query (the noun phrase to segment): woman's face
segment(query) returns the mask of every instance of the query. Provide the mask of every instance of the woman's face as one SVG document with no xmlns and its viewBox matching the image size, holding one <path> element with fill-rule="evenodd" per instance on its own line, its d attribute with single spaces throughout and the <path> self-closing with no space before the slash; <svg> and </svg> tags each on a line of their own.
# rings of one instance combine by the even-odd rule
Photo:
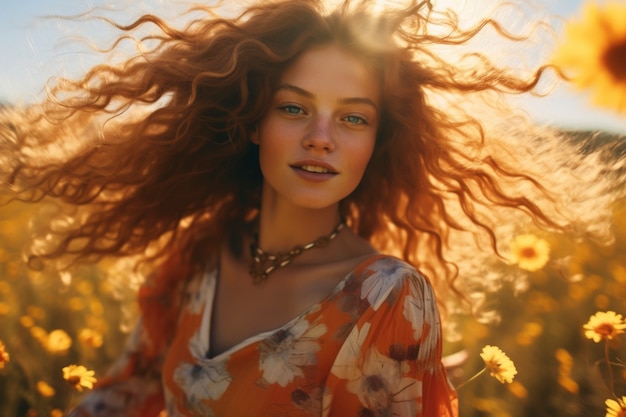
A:
<svg viewBox="0 0 626 417">
<path fill-rule="evenodd" d="M 334 45 L 312 48 L 301 55 L 282 75 L 270 109 L 262 121 L 254 141 L 259 144 L 260 164 L 264 179 L 264 199 L 272 198 L 273 204 L 286 203 L 300 207 L 314 209 L 329 208 L 350 194 L 359 184 L 373 151 L 380 115 L 380 85 L 372 70 L 351 54 Z"/>
</svg>

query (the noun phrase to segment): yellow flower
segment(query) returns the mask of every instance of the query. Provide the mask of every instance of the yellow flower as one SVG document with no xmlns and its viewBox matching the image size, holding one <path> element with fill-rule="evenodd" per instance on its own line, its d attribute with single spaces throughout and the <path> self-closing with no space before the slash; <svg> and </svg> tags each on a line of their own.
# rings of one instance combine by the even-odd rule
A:
<svg viewBox="0 0 626 417">
<path fill-rule="evenodd" d="M 558 376 L 557 380 L 560 386 L 569 392 L 573 394 L 578 394 L 580 387 L 578 383 L 570 377 L 566 376 Z"/>
<path fill-rule="evenodd" d="M 621 400 L 616 401 L 612 399 L 607 399 L 605 402 L 607 409 L 606 417 L 626 417 L 626 396 L 622 396 Z"/>
<path fill-rule="evenodd" d="M 20 317 L 19 321 L 22 326 L 26 328 L 30 328 L 35 325 L 33 318 L 29 316 L 25 315 Z"/>
<path fill-rule="evenodd" d="M 91 282 L 86 280 L 81 280 L 83 281 L 78 282 L 76 286 L 77 291 L 83 295 L 89 295 L 93 293 L 94 291 L 94 286 Z"/>
<path fill-rule="evenodd" d="M 517 373 L 517 371 L 514 364 L 506 354 L 496 346 L 487 345 L 482 350 L 480 355 L 485 363 L 485 367 L 490 374 L 502 383 L 511 383 L 514 377 Z"/>
<path fill-rule="evenodd" d="M 531 234 L 525 234 L 517 236 L 512 242 L 511 245 L 512 263 L 518 264 L 519 268 L 530 271 L 536 271 L 544 267 L 548 262 L 550 255 L 550 247 L 548 242 Z"/>
<path fill-rule="evenodd" d="M 44 309 L 40 307 L 30 305 L 27 309 L 27 311 L 28 315 L 36 319 L 42 320 L 46 317 L 46 313 Z"/>
<path fill-rule="evenodd" d="M 88 347 L 93 348 L 97 348 L 102 346 L 103 342 L 103 338 L 101 334 L 97 331 L 90 329 L 86 328 L 79 331 L 78 338 L 82 344 Z"/>
<path fill-rule="evenodd" d="M 96 378 L 94 377 L 95 371 L 89 370 L 85 367 L 81 365 L 73 365 L 73 364 L 63 368 L 63 377 L 66 382 L 71 386 L 79 391 L 83 391 L 83 387 L 88 389 L 92 389 L 95 382 L 97 382 Z"/>
<path fill-rule="evenodd" d="M 6 303 L 4 302 L 0 302 L 0 316 L 4 316 L 9 314 L 11 310 L 10 306 Z"/>
<path fill-rule="evenodd" d="M 39 326 L 34 326 L 29 329 L 31 330 L 30 331 L 31 335 L 43 345 L 46 346 L 48 341 L 48 334 L 45 329 L 44 329 Z"/>
<path fill-rule="evenodd" d="M 68 306 L 71 310 L 76 311 L 82 311 L 85 307 L 85 302 L 82 297 L 75 296 L 70 299 L 68 303 Z"/>
<path fill-rule="evenodd" d="M 574 394 L 577 394 L 579 391 L 579 386 L 577 382 L 571 378 L 571 373 L 573 366 L 574 362 L 574 358 L 567 350 L 563 349 L 556 349 L 555 356 L 559 364 L 557 381 L 561 387 Z"/>
<path fill-rule="evenodd" d="M 616 336 L 624 333 L 624 329 L 626 329 L 626 323 L 623 319 L 621 314 L 617 314 L 611 310 L 607 312 L 596 312 L 583 327 L 585 331 L 585 337 L 592 340 L 597 343 L 603 340 L 611 340 Z"/>
<path fill-rule="evenodd" d="M 593 88 L 595 92 L 592 98 L 595 104 L 616 110 L 626 114 L 626 23 L 626 4 L 615 1 L 600 6 L 591 2 L 584 7 L 581 21 L 567 23 L 564 42 L 557 49 L 552 62 L 566 71 L 577 87 L 582 89 Z"/>
<path fill-rule="evenodd" d="M 524 399 L 528 397 L 528 391 L 526 387 L 522 384 L 517 381 L 513 381 L 508 386 L 508 390 L 516 397 L 522 399 Z"/>
<path fill-rule="evenodd" d="M 1 340 L 0 343 L 0 369 L 4 368 L 5 364 L 9 362 L 10 358 L 10 357 L 3 342 Z"/>
<path fill-rule="evenodd" d="M 46 348 L 50 353 L 57 354 L 62 354 L 68 351 L 72 344 L 72 340 L 68 334 L 64 330 L 58 329 L 50 332 L 47 339 Z"/>
<path fill-rule="evenodd" d="M 36 385 L 37 390 L 42 396 L 47 398 L 51 397 L 55 395 L 55 389 L 47 383 L 44 381 L 38 381 Z"/>
</svg>

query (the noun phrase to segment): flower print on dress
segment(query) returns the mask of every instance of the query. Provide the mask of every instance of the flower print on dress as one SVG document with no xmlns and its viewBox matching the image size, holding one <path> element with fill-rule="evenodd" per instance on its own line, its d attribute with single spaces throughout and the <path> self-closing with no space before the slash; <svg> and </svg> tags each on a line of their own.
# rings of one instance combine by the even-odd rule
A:
<svg viewBox="0 0 626 417">
<path fill-rule="evenodd" d="M 415 275 L 409 279 L 409 295 L 406 295 L 403 302 L 403 315 L 411 324 L 414 331 L 413 336 L 416 341 L 420 341 L 424 338 L 423 331 L 437 330 L 439 327 L 439 319 L 434 309 L 425 309 L 424 306 L 434 305 L 435 301 L 435 296 L 431 288 L 424 284 L 425 280 L 419 276 Z"/>
<path fill-rule="evenodd" d="M 333 301 L 341 311 L 341 312 L 346 314 L 355 321 L 356 321 L 369 306 L 361 300 L 361 282 L 357 277 L 352 274 L 344 280 L 340 291 L 333 295 Z"/>
<path fill-rule="evenodd" d="M 286 393 L 287 397 L 288 403 L 280 402 L 274 402 L 268 406 L 263 415 L 265 417 L 320 417 L 322 414 L 322 387 L 318 385 L 312 386 L 300 386 Z"/>
<path fill-rule="evenodd" d="M 185 417 L 178 409 L 175 404 L 176 404 L 175 397 L 171 391 L 164 384 L 163 389 L 163 393 L 165 401 L 165 416 L 170 417 Z M 207 414 L 210 415 L 212 414 Z"/>
<path fill-rule="evenodd" d="M 291 392 L 291 399 L 293 404 L 307 415 L 314 416 L 321 416 L 322 390 L 321 386 L 315 386 L 312 390 L 308 391 L 299 388 Z"/>
<path fill-rule="evenodd" d="M 380 353 L 377 349 L 371 348 L 367 353 L 364 363 L 360 366 L 354 366 L 356 374 L 347 384 L 348 391 L 356 394 L 363 407 L 369 414 L 364 415 L 386 416 L 399 415 L 416 415 L 420 407 L 416 399 L 420 397 L 421 389 L 421 381 L 404 376 L 411 369 L 408 361 L 397 361 Z"/>
<path fill-rule="evenodd" d="M 419 341 L 421 339 L 425 324 L 423 318 L 424 310 L 424 306 L 423 301 L 418 298 L 414 297 L 408 294 L 404 299 L 403 306 L 403 316 L 410 322 L 413 329 L 413 337 L 415 341 Z"/>
<path fill-rule="evenodd" d="M 327 327 L 323 324 L 310 324 L 305 318 L 295 322 L 292 326 L 279 329 L 270 336 L 259 345 L 259 368 L 262 372 L 263 382 L 271 384 L 276 383 L 283 388 L 295 378 L 304 376 L 301 367 L 317 364 L 317 353 L 320 349 L 319 338 L 326 333 Z"/>
<path fill-rule="evenodd" d="M 174 373 L 174 380 L 186 394 L 187 398 L 187 406 L 205 415 L 210 411 L 203 402 L 208 399 L 215 400 L 219 399 L 226 390 L 231 382 L 232 378 L 227 369 L 228 357 L 224 357 L 219 360 L 208 360 L 208 340 L 204 340 L 200 331 L 196 331 L 189 341 L 189 350 L 196 360 L 196 363 L 181 362 Z"/>
<path fill-rule="evenodd" d="M 231 378 L 226 369 L 226 361 L 218 361 L 220 362 L 209 364 L 192 364 L 182 362 L 175 371 L 173 377 L 175 382 L 180 386 L 181 390 L 186 395 L 186 407 L 198 413 L 203 416 L 214 416 L 213 411 L 203 402 L 210 399 L 215 400 L 220 398 L 231 382 Z"/>
<path fill-rule="evenodd" d="M 352 331 L 346 339 L 343 346 L 338 353 L 331 369 L 331 373 L 342 379 L 352 379 L 356 377 L 355 372 L 355 366 L 357 362 L 365 340 L 369 332 L 372 323 L 365 323 L 361 328 L 353 327 Z"/>
<path fill-rule="evenodd" d="M 362 283 L 361 292 L 361 299 L 367 298 L 369 303 L 375 311 L 386 301 L 390 303 L 394 302 L 395 298 L 391 296 L 392 291 L 400 289 L 403 280 L 406 276 L 415 274 L 415 270 L 410 266 L 395 258 L 391 257 L 379 259 L 367 268 L 372 274 Z"/>
<path fill-rule="evenodd" d="M 435 356 L 438 348 L 438 342 L 440 335 L 440 327 L 439 317 L 434 309 L 423 307 L 435 304 L 435 296 L 431 288 L 425 284 L 425 280 L 417 275 L 409 278 L 409 294 L 404 297 L 403 304 L 403 317 L 410 323 L 413 330 L 413 338 L 418 344 L 419 348 L 418 363 L 425 364 L 424 359 Z"/>
<path fill-rule="evenodd" d="M 350 392 L 356 394 L 365 410 L 372 412 L 376 415 L 415 415 L 404 412 L 396 414 L 391 414 L 399 409 L 417 410 L 419 408 L 415 399 L 421 396 L 421 382 L 411 378 L 404 377 L 405 373 L 409 371 L 410 366 L 408 361 L 393 359 L 380 353 L 374 347 L 364 353 L 364 344 L 371 327 L 371 323 L 366 323 L 359 329 L 355 327 L 337 356 L 330 372 L 339 378 L 348 380 L 347 387 Z M 323 400 L 325 404 L 331 403 L 332 393 L 328 393 Z"/>
</svg>

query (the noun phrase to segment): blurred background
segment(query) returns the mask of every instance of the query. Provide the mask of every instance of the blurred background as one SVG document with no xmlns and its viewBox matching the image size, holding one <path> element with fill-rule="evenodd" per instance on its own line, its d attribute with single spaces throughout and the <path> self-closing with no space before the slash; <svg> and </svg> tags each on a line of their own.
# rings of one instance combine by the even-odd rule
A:
<svg viewBox="0 0 626 417">
<path fill-rule="evenodd" d="M 68 23 L 62 20 L 46 18 L 52 16 L 74 16 L 93 10 L 101 14 L 120 12 L 127 16 L 136 16 L 141 13 L 150 12 L 173 19 L 185 11 L 192 1 L 188 0 L 55 0 L 24 0 L 20 1 L 4 1 L 0 9 L 0 50 L 3 60 L 0 76 L 0 102 L 11 102 L 28 101 L 41 96 L 46 79 L 54 74 L 77 74 L 95 62 L 93 53 L 75 41 L 81 36 L 97 42 L 111 40 L 114 34 L 105 24 L 91 21 L 81 25 Z M 624 120 L 611 112 L 603 111 L 589 104 L 587 93 L 573 90 L 570 86 L 561 85 L 545 99 L 525 99 L 521 103 L 535 119 L 570 129 L 600 129 L 616 132 L 623 132 L 625 128 Z M 564 20 L 581 15 L 583 0 L 530 0 L 529 4 L 534 8 L 533 13 L 551 14 L 550 21 L 561 32 Z M 501 0 L 433 0 L 435 7 L 447 7 L 462 11 L 461 16 L 465 17 L 488 9 Z"/>
<path fill-rule="evenodd" d="M 470 317 L 461 318 L 461 339 L 447 343 L 446 353 L 465 352 L 468 357 L 450 372 L 456 384 L 464 381 L 485 366 L 478 354 L 485 344 L 497 345 L 513 360 L 519 372 L 512 384 L 502 384 L 485 374 L 459 391 L 461 416 L 534 416 L 603 416 L 606 412 L 605 399 L 626 394 L 626 348 L 619 337 L 609 343 L 595 343 L 585 337 L 582 327 L 596 311 L 612 311 L 626 315 L 626 201 L 619 201 L 615 208 L 613 220 L 615 243 L 608 246 L 585 241 L 572 241 L 565 236 L 543 236 L 550 249 L 550 259 L 537 270 L 527 270 L 529 287 L 522 293 L 513 288 L 502 288 L 491 302 L 499 306 L 502 316 L 498 325 L 482 325 Z M 20 255 L 28 240 L 26 227 L 41 208 L 13 204 L 0 209 L 0 338 L 11 358 L 0 369 L 0 416 L 61 416 L 68 403 L 76 398 L 62 378 L 61 368 L 71 363 L 81 363 L 101 375 L 118 353 L 135 316 L 133 300 L 139 278 L 131 273 L 132 260 L 87 267 L 61 275 L 29 270 Z M 43 96 L 45 82 L 50 75 L 79 73 L 93 64 L 93 53 L 76 39 L 85 36 L 97 42 L 111 40 L 114 35 L 103 23 L 88 20 L 80 24 L 49 16 L 78 15 L 94 8 L 97 14 L 126 12 L 130 17 L 146 12 L 173 17 L 185 10 L 189 2 L 168 0 L 55 0 L 4 1 L 0 14 L 0 53 L 4 60 L 0 72 L 0 102 L 7 105 L 35 101 Z M 616 155 L 626 156 L 626 1 L 586 2 L 582 0 L 550 0 L 541 3 L 541 9 L 557 29 L 557 35 L 567 40 L 565 23 L 584 18 L 584 3 L 613 4 L 624 8 L 624 14 L 613 16 L 624 30 L 617 30 L 608 42 L 624 54 L 617 60 L 623 79 L 615 79 L 614 93 L 622 98 L 614 107 L 593 101 L 594 85 L 578 89 L 563 83 L 556 85 L 548 98 L 519 98 L 519 103 L 537 122 L 554 125 L 576 136 L 593 136 L 596 144 L 613 143 Z M 610 370 L 604 360 L 608 353 L 613 363 Z M 597 43 L 600 49 L 608 44 Z"/>
</svg>

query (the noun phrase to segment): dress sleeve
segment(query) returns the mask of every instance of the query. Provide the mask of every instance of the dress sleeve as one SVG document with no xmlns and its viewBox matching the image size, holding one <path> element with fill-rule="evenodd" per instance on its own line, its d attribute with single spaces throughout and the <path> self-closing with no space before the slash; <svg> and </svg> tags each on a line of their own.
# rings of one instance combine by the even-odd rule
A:
<svg viewBox="0 0 626 417">
<path fill-rule="evenodd" d="M 433 417 L 458 415 L 456 395 L 447 378 L 445 369 L 441 362 L 442 348 L 441 324 L 433 291 L 429 282 L 411 267 L 394 258 L 390 261 L 378 262 L 363 271 L 366 276 L 361 285 L 361 301 L 364 306 L 363 311 L 340 350 L 332 367 L 327 381 L 324 402 L 324 417 L 370 416 Z"/>
<path fill-rule="evenodd" d="M 107 417 L 111 416 L 126 417 L 157 417 L 165 407 L 161 376 L 161 369 L 167 347 L 172 338 L 179 311 L 179 289 L 187 272 L 180 265 L 177 259 L 172 258 L 156 273 L 148 278 L 139 290 L 138 299 L 141 315 L 139 322 L 130 336 L 122 353 L 104 377 L 100 378 L 93 390 L 84 397 L 76 408 L 70 412 L 69 417 Z"/>
</svg>

